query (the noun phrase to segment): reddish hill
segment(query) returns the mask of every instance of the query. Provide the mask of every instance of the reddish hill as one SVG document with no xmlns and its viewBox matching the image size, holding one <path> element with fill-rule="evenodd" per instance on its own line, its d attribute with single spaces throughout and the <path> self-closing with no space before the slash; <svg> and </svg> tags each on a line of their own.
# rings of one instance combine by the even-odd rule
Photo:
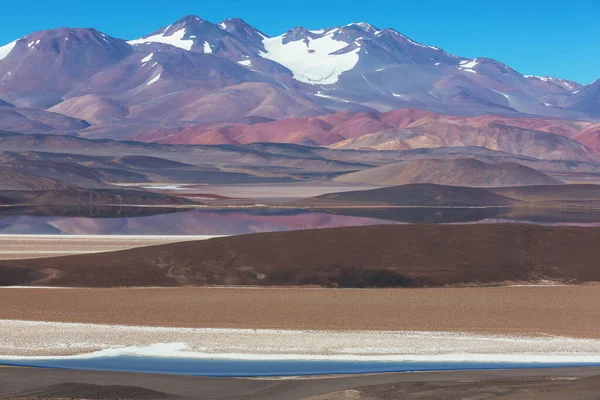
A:
<svg viewBox="0 0 600 400">
<path fill-rule="evenodd" d="M 587 146 L 597 152 L 600 152 L 600 124 L 595 124 L 587 127 L 575 136 L 574 135 L 574 139 Z"/>
<path fill-rule="evenodd" d="M 268 142 L 291 143 L 318 146 L 328 146 L 339 149 L 361 149 L 390 150 L 455 146 L 481 146 L 523 155 L 545 158 L 571 159 L 583 156 L 591 150 L 572 139 L 591 123 L 544 118 L 514 118 L 491 115 L 472 117 L 463 117 L 440 115 L 427 111 L 412 109 L 401 109 L 383 113 L 377 112 L 352 113 L 347 111 L 323 116 L 294 118 L 251 124 L 238 123 L 194 125 L 184 128 L 154 130 L 134 137 L 135 140 L 171 144 L 244 144 L 256 142 Z"/>
</svg>

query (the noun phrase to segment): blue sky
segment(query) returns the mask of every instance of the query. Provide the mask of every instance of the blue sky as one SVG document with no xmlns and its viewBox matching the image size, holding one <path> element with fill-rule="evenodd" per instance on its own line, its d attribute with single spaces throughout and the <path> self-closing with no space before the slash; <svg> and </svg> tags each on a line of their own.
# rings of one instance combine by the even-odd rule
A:
<svg viewBox="0 0 600 400">
<path fill-rule="evenodd" d="M 93 27 L 112 36 L 130 39 L 149 33 L 191 13 L 215 23 L 230 17 L 240 17 L 270 35 L 277 35 L 294 26 L 302 26 L 313 29 L 365 21 L 381 28 L 391 27 L 417 41 L 442 48 L 448 52 L 467 57 L 483 56 L 497 59 L 525 74 L 548 75 L 575 80 L 585 84 L 600 78 L 600 0 L 461 0 L 455 1 L 433 0 L 306 0 L 296 1 L 274 0 L 111 0 L 93 1 L 71 0 L 21 0 L 2 3 L 0 37 L 1 45 L 34 31 L 59 27 Z"/>
</svg>

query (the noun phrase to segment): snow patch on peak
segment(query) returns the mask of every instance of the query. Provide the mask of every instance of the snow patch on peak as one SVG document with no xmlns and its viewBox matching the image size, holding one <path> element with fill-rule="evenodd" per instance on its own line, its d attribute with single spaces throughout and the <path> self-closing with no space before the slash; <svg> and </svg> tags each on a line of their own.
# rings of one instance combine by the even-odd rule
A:
<svg viewBox="0 0 600 400">
<path fill-rule="evenodd" d="M 2 60 L 8 56 L 15 46 L 17 42 L 18 41 L 14 41 L 10 43 L 1 47 L 0 48 L 0 60 Z"/>
<path fill-rule="evenodd" d="M 226 30 L 227 28 L 227 26 L 225 22 L 221 22 L 218 26 L 219 26 L 219 28 Z"/>
<path fill-rule="evenodd" d="M 524 75 L 525 78 L 531 79 L 535 79 L 540 80 L 546 82 L 547 82 L 551 79 L 549 77 L 545 77 L 532 75 Z"/>
<path fill-rule="evenodd" d="M 154 54 L 155 53 L 151 53 L 147 56 L 145 57 L 140 61 L 143 63 L 145 63 L 151 60 Z"/>
<path fill-rule="evenodd" d="M 350 102 L 344 99 L 324 94 L 320 91 L 318 91 L 314 96 L 332 100 L 340 102 L 348 103 Z"/>
<path fill-rule="evenodd" d="M 238 61 L 238 64 L 245 66 L 249 66 L 253 63 L 252 62 L 251 60 L 241 60 L 243 61 Z"/>
<path fill-rule="evenodd" d="M 471 69 L 475 67 L 478 63 L 477 59 L 472 59 L 474 60 L 464 60 L 460 62 L 461 67 L 464 68 L 469 68 Z"/>
<path fill-rule="evenodd" d="M 474 70 L 474 67 L 478 65 L 478 63 L 479 63 L 477 59 L 474 59 L 470 60 L 465 60 L 461 61 L 459 66 L 457 67 L 461 70 L 467 72 L 473 73 L 477 73 L 478 72 Z"/>
<path fill-rule="evenodd" d="M 194 43 L 194 40 L 185 40 L 183 39 L 186 33 L 185 27 L 181 29 L 166 37 L 165 32 L 169 29 L 169 25 L 162 33 L 150 36 L 129 41 L 127 43 L 131 45 L 136 45 L 150 43 L 160 43 L 167 44 L 186 50 L 191 50 Z"/>
<path fill-rule="evenodd" d="M 203 50 L 205 54 L 212 54 L 213 52 L 211 47 L 209 43 L 205 41 L 203 45 Z"/>
<path fill-rule="evenodd" d="M 334 32 L 330 31 L 324 36 L 317 38 L 309 38 L 284 43 L 284 35 L 272 38 L 266 38 L 262 41 L 266 52 L 259 53 L 261 57 L 274 61 L 286 67 L 294 74 L 294 78 L 301 82 L 312 84 L 333 84 L 337 82 L 341 74 L 353 69 L 359 61 L 359 47 L 344 53 L 338 53 L 350 45 L 348 43 L 334 39 Z"/>
<path fill-rule="evenodd" d="M 148 86 L 156 82 L 160 79 L 161 75 L 161 73 L 160 73 L 157 75 L 145 84 L 147 85 L 145 86 Z"/>
</svg>

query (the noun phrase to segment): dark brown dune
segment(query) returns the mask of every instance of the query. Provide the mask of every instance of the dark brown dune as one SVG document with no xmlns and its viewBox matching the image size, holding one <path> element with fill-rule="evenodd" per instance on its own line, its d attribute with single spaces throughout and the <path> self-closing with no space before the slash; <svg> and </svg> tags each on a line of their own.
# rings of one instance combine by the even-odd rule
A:
<svg viewBox="0 0 600 400">
<path fill-rule="evenodd" d="M 431 184 L 410 184 L 369 190 L 353 191 L 327 194 L 299 201 L 298 204 L 304 205 L 345 204 L 351 205 L 374 204 L 399 206 L 446 207 L 492 207 L 516 205 L 518 201 L 496 194 L 492 193 L 485 189 Z"/>
<path fill-rule="evenodd" d="M 358 227 L 256 234 L 127 250 L 119 252 L 44 259 L 0 262 L 0 276 L 5 284 L 19 284 L 86 287 L 248 285 L 275 286 L 379 287 L 437 287 L 453 285 L 485 285 L 509 282 L 553 282 L 572 283 L 600 281 L 598 262 L 600 258 L 600 229 L 576 227 L 547 227 L 511 224 L 488 225 L 419 225 Z M 32 276 L 41 271 L 47 278 L 25 282 L 15 278 L 15 268 L 26 268 Z"/>
<path fill-rule="evenodd" d="M 415 183 L 428 183 L 461 186 L 506 186 L 529 185 L 560 184 L 562 182 L 534 169 L 513 162 L 487 163 L 471 158 L 460 158 L 451 160 L 427 159 L 404 161 L 348 174 L 337 177 L 335 181 L 385 185 L 401 185 Z"/>
</svg>

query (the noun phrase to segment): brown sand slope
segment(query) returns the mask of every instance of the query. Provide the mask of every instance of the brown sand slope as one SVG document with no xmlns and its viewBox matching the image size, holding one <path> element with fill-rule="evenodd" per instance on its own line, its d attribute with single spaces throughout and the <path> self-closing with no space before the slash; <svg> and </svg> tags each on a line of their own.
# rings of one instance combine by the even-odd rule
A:
<svg viewBox="0 0 600 400">
<path fill-rule="evenodd" d="M 318 206 L 342 204 L 350 205 L 373 204 L 385 205 L 418 207 L 495 207 L 516 205 L 518 201 L 489 191 L 483 188 L 475 188 L 430 184 L 410 184 L 367 190 L 352 191 L 326 194 L 312 198 L 300 200 L 296 203 L 300 205 Z"/>
<path fill-rule="evenodd" d="M 131 235 L 122 236 L 116 235 L 100 235 L 96 236 L 78 235 L 62 235 L 0 235 L 0 260 L 29 259 L 63 256 L 104 252 L 111 252 L 138 247 L 145 247 L 189 240 L 199 240 L 205 238 L 190 236 L 145 236 L 141 235 L 137 236 Z"/>
<path fill-rule="evenodd" d="M 536 282 L 547 280 L 566 282 L 600 281 L 598 262 L 600 258 L 600 229 L 576 227 L 549 227 L 509 224 L 487 225 L 421 225 L 357 227 L 256 234 L 127 250 L 119 252 L 46 259 L 0 262 L 0 284 L 5 285 L 46 285 L 103 287 L 126 286 L 239 285 L 317 285 L 335 287 L 409 287 L 488 284 L 511 281 Z"/>
<path fill-rule="evenodd" d="M 370 184 L 391 185 L 401 185 L 415 183 L 430 183 L 463 186 L 505 186 L 528 185 L 560 184 L 560 181 L 534 169 L 513 162 L 495 163 L 497 164 L 486 163 L 470 158 L 449 160 L 435 159 L 404 161 L 348 174 L 335 178 L 336 181 Z"/>
</svg>

